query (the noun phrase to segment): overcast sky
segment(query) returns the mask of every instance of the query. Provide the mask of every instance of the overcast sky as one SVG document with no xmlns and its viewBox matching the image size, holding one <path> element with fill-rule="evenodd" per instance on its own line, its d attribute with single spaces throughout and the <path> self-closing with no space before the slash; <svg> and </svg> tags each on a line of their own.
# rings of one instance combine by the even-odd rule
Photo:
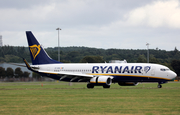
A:
<svg viewBox="0 0 180 115">
<path fill-rule="evenodd" d="M 61 28 L 60 35 L 60 44 L 62 47 L 71 46 L 82 46 L 100 48 L 107 49 L 111 48 L 122 49 L 146 49 L 146 43 L 150 44 L 149 48 L 154 49 L 158 48 L 164 50 L 174 50 L 175 46 L 180 51 L 179 41 L 180 42 L 180 0 L 0 0 L 0 33 L 3 37 L 3 45 L 22 46 L 28 46 L 25 31 L 32 31 L 35 36 L 41 44 L 45 47 L 54 47 L 58 45 L 58 32 L 56 28 Z"/>
</svg>

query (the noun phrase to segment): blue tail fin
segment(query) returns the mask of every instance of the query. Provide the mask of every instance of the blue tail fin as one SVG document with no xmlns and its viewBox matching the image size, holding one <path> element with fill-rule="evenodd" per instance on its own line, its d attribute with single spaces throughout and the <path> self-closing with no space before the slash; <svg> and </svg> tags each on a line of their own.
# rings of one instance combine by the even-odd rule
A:
<svg viewBox="0 0 180 115">
<path fill-rule="evenodd" d="M 28 39 L 29 49 L 30 53 L 33 66 L 34 65 L 45 64 L 60 63 L 62 62 L 59 62 L 50 58 L 44 49 L 43 49 L 34 36 L 31 31 L 26 31 L 27 41 Z"/>
</svg>

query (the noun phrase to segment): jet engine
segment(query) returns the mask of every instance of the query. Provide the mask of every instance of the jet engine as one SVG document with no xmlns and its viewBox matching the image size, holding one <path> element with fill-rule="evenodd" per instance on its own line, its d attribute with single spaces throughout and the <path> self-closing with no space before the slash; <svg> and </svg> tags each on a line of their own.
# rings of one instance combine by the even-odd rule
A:
<svg viewBox="0 0 180 115">
<path fill-rule="evenodd" d="M 117 83 L 121 86 L 134 86 L 138 85 L 138 82 L 119 82 Z"/>
<path fill-rule="evenodd" d="M 110 86 L 112 82 L 112 78 L 109 76 L 96 76 L 98 77 L 94 77 L 90 79 L 90 83 L 88 84 L 87 85 L 88 88 L 93 88 L 95 86 L 103 86 L 105 88 L 110 88 Z"/>
</svg>

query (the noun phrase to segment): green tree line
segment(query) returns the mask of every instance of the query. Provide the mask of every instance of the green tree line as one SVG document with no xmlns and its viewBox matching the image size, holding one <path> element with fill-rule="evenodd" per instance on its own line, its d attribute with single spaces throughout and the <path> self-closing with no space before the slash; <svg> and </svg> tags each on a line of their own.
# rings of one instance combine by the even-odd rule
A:
<svg viewBox="0 0 180 115">
<path fill-rule="evenodd" d="M 68 63 L 101 63 L 108 62 L 111 60 L 122 60 L 126 59 L 128 63 L 147 63 L 147 50 L 145 49 L 139 49 L 135 50 L 131 49 L 101 49 L 97 48 L 81 47 L 62 47 L 60 48 L 60 52 L 61 62 Z M 169 51 L 158 49 L 149 49 L 149 54 L 150 52 L 149 58 L 149 62 L 151 63 L 155 63 L 164 65 L 175 71 L 174 69 L 177 69 L 177 67 L 172 67 L 176 64 L 173 64 L 175 61 L 178 62 L 180 61 L 180 52 L 175 46 L 175 50 Z M 29 62 L 31 62 L 30 55 L 28 47 L 12 46 L 2 46 L 4 47 L 0 47 L 0 62 L 4 62 L 21 63 L 23 62 L 22 58 L 24 58 Z M 48 47 L 50 48 L 45 48 L 46 51 L 52 59 L 58 60 L 58 47 Z"/>
<path fill-rule="evenodd" d="M 20 67 L 18 67 L 14 70 L 10 67 L 9 67 L 6 69 L 2 67 L 0 67 L 0 77 L 1 79 L 6 78 L 26 78 L 30 77 L 36 78 L 40 78 L 42 77 L 38 74 L 33 72 L 32 75 L 33 76 L 28 76 L 31 74 L 29 72 L 25 71 L 23 72 Z"/>
<path fill-rule="evenodd" d="M 6 78 L 4 77 L 11 78 L 20 78 L 25 77 L 25 78 L 29 77 L 30 73 L 26 71 L 24 72 L 22 71 L 20 67 L 17 67 L 14 71 L 13 69 L 9 67 L 5 70 L 5 68 L 1 67 L 0 68 L 0 78 Z"/>
</svg>

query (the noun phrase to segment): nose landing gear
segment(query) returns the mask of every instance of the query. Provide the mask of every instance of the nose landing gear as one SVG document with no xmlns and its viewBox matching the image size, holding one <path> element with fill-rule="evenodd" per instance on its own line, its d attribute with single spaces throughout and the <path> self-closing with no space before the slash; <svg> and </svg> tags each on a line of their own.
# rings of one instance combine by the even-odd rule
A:
<svg viewBox="0 0 180 115">
<path fill-rule="evenodd" d="M 158 86 L 156 87 L 161 88 L 162 88 L 162 85 L 160 85 L 168 82 L 166 81 L 160 81 L 162 82 L 158 82 Z"/>
<path fill-rule="evenodd" d="M 162 88 L 162 85 L 160 84 L 159 83 L 157 87 L 159 88 Z"/>
</svg>

